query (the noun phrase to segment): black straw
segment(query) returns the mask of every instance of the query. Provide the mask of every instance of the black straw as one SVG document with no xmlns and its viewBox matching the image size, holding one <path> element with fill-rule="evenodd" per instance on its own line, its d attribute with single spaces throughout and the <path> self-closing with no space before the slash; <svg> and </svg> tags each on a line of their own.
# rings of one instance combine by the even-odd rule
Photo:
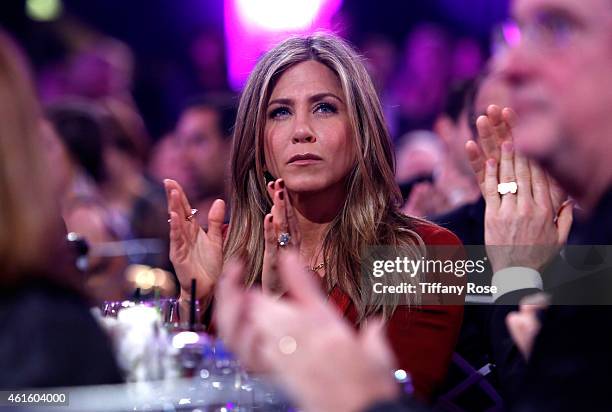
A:
<svg viewBox="0 0 612 412">
<path fill-rule="evenodd" d="M 192 279 L 191 282 L 191 294 L 190 307 L 189 326 L 189 330 L 191 331 L 195 331 L 196 306 L 196 279 Z"/>
</svg>

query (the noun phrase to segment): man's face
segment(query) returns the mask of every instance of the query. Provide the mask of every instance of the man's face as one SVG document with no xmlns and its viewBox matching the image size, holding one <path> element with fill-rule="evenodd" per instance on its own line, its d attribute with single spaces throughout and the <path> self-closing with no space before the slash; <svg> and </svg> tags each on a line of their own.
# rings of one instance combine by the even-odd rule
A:
<svg viewBox="0 0 612 412">
<path fill-rule="evenodd" d="M 205 197 L 219 195 L 223 193 L 229 155 L 229 143 L 224 139 L 219 126 L 219 116 L 214 110 L 204 108 L 189 109 L 182 114 L 177 125 L 176 134 L 183 151 L 183 155 L 190 177 L 191 183 L 195 185 L 194 190 L 197 197 Z"/>
<path fill-rule="evenodd" d="M 514 136 L 517 149 L 541 162 L 567 189 L 574 190 L 588 183 L 591 170 L 601 167 L 602 151 L 608 150 L 612 129 L 612 84 L 612 0 L 514 0 L 512 11 L 520 30 L 520 36 L 515 32 L 515 44 L 496 58 L 496 62 L 510 88 L 510 100 L 519 117 Z"/>
</svg>

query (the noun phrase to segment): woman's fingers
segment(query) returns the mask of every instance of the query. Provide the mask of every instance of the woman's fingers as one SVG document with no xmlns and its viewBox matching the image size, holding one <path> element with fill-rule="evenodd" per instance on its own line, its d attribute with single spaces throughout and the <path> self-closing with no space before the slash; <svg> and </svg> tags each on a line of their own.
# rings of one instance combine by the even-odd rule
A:
<svg viewBox="0 0 612 412">
<path fill-rule="evenodd" d="M 176 212 L 172 211 L 170 213 L 170 257 L 174 258 L 180 247 L 181 243 L 183 239 L 178 220 L 179 218 Z"/>
<path fill-rule="evenodd" d="M 266 184 L 266 190 L 269 197 L 272 202 L 274 198 L 275 186 L 275 181 L 271 181 Z"/>
<path fill-rule="evenodd" d="M 185 218 L 191 214 L 191 207 L 188 202 L 183 190 L 179 183 L 174 180 L 170 179 L 165 179 L 164 184 L 166 191 L 167 197 L 170 198 L 173 192 L 177 192 L 178 196 L 177 198 L 178 202 L 173 209 L 178 212 L 177 213 L 181 212 L 184 214 Z M 176 210 L 179 206 L 181 210 Z"/>
<path fill-rule="evenodd" d="M 276 254 L 277 244 L 277 239 L 273 223 L 273 216 L 271 213 L 264 216 L 264 231 L 265 249 L 265 253 L 269 256 L 273 256 Z"/>
<path fill-rule="evenodd" d="M 285 199 L 284 203 L 286 212 L 286 218 L 288 226 L 290 232 L 292 237 L 291 241 L 293 245 L 298 246 L 301 241 L 301 236 L 297 219 L 290 199 L 287 192 L 285 190 Z M 284 188 L 284 182 L 283 185 Z"/>
<path fill-rule="evenodd" d="M 273 215 L 270 213 L 264 217 L 264 259 L 263 257 L 264 267 L 262 273 L 262 285 L 265 292 L 277 293 L 280 286 L 280 282 L 277 275 L 276 261 L 278 249 L 277 238 L 273 223 Z"/>
<path fill-rule="evenodd" d="M 277 235 L 279 235 L 282 233 L 289 233 L 289 229 L 286 214 L 286 207 L 285 205 L 286 193 L 284 189 L 280 189 L 275 191 L 273 199 L 274 206 L 272 208 L 273 222 Z M 280 178 L 276 183 L 276 187 L 280 187 L 279 183 Z"/>
<path fill-rule="evenodd" d="M 172 190 L 170 197 L 170 206 L 171 214 L 173 213 L 177 216 L 174 220 L 176 224 L 175 226 L 178 231 L 187 238 L 192 237 L 194 234 L 191 229 L 191 222 L 187 221 L 183 215 L 183 210 L 180 204 L 179 194 L 176 190 Z M 172 218 L 171 221 L 172 224 Z"/>
<path fill-rule="evenodd" d="M 223 244 L 223 227 L 225 216 L 225 202 L 221 199 L 216 199 L 209 210 L 208 215 L 208 228 L 207 235 L 211 241 L 221 245 Z"/>
</svg>

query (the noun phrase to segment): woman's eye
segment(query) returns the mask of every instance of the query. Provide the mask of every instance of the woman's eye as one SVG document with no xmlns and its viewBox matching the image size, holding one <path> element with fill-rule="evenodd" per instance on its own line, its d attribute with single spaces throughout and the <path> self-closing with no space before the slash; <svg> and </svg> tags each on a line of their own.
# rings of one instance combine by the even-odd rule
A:
<svg viewBox="0 0 612 412">
<path fill-rule="evenodd" d="M 269 113 L 269 117 L 272 119 L 276 119 L 285 117 L 289 115 L 290 115 L 289 109 L 285 107 L 279 107 L 274 109 Z"/>
<path fill-rule="evenodd" d="M 337 108 L 333 105 L 329 103 L 321 103 L 316 106 L 315 111 L 315 112 L 328 114 L 329 113 L 337 113 Z"/>
</svg>

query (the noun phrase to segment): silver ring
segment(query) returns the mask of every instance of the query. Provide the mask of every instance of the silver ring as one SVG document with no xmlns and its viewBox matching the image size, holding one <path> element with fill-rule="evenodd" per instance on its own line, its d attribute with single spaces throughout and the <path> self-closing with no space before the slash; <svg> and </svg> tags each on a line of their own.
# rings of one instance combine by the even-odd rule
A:
<svg viewBox="0 0 612 412">
<path fill-rule="evenodd" d="M 286 232 L 282 232 L 279 236 L 277 241 L 279 246 L 282 247 L 284 247 L 288 245 L 291 239 L 291 238 L 290 234 Z"/>
<path fill-rule="evenodd" d="M 518 193 L 517 192 L 518 188 L 517 182 L 513 181 L 514 182 L 500 183 L 498 185 L 497 190 L 500 195 L 504 195 L 509 193 L 514 194 Z"/>
<path fill-rule="evenodd" d="M 191 214 L 188 216 L 186 218 L 187 221 L 192 221 L 194 217 L 199 211 L 198 209 L 194 208 L 191 209 Z"/>
</svg>

